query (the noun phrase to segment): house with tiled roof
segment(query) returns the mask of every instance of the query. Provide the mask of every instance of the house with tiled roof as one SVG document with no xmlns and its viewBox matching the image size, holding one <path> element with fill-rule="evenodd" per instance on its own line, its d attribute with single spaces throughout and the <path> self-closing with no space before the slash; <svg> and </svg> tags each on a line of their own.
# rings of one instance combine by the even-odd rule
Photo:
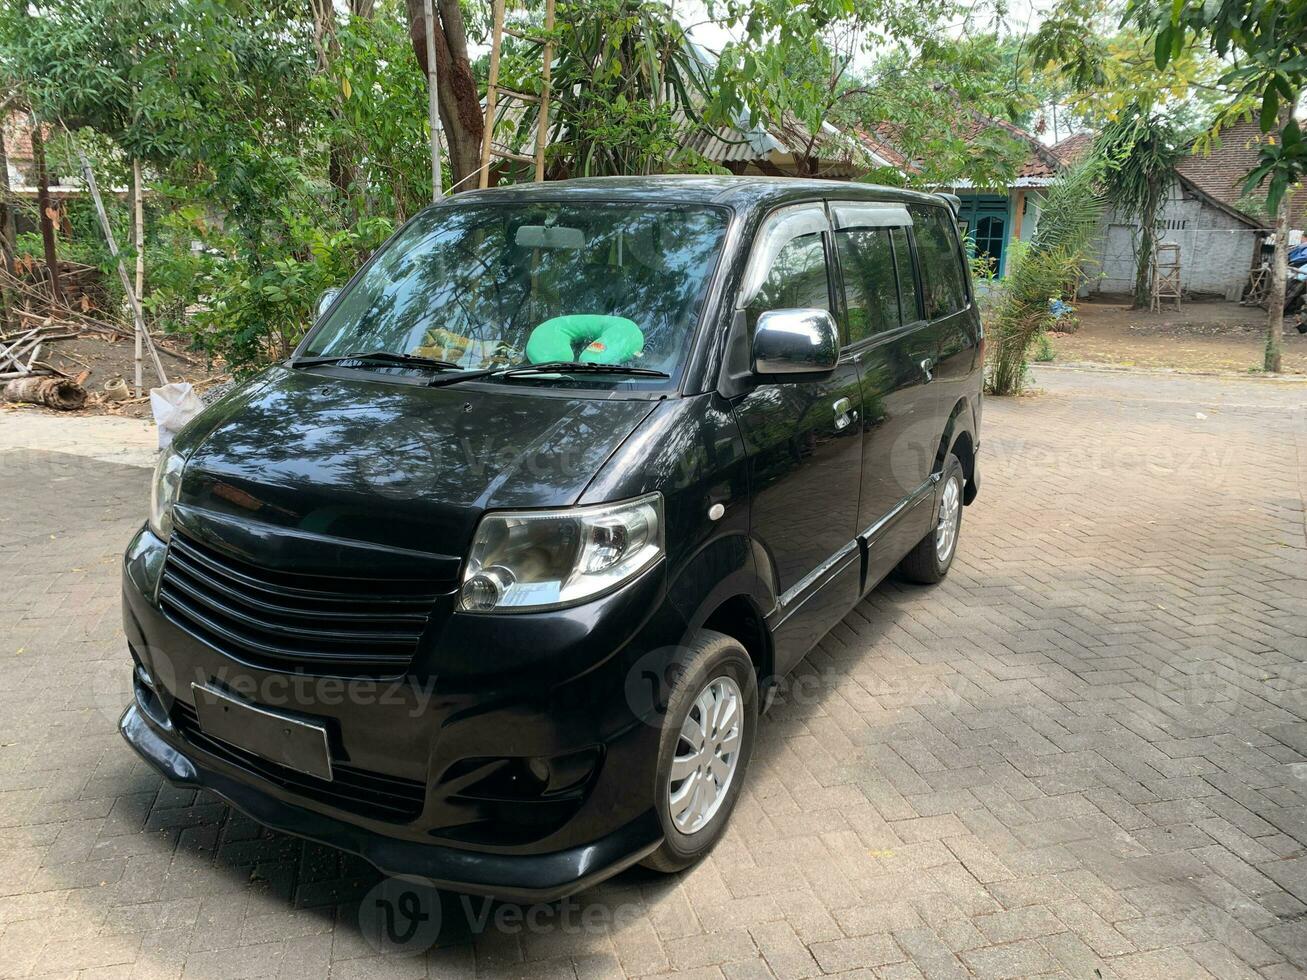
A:
<svg viewBox="0 0 1307 980">
<path fill-rule="evenodd" d="M 1264 208 L 1264 187 L 1247 196 L 1242 191 L 1246 175 L 1257 166 L 1260 151 L 1272 134 L 1263 134 L 1257 121 L 1247 120 L 1222 129 L 1218 140 L 1208 153 L 1190 152 L 1177 166 L 1177 172 L 1188 186 L 1223 206 L 1234 210 L 1263 228 L 1270 228 L 1274 221 Z M 1307 189 L 1300 189 L 1290 197 L 1290 227 L 1301 229 L 1307 226 Z"/>
<path fill-rule="evenodd" d="M 1179 163 L 1159 213 L 1158 243 L 1179 245 L 1182 289 L 1188 294 L 1216 295 L 1239 300 L 1252 270 L 1269 258 L 1262 247 L 1274 221 L 1265 208 L 1265 188 L 1245 196 L 1242 190 L 1247 173 L 1255 167 L 1266 136 L 1255 121 L 1246 121 L 1224 128 L 1208 153 L 1197 152 L 1193 144 Z M 1096 268 L 1088 289 L 1095 292 L 1130 293 L 1134 286 L 1140 228 L 1136 218 L 1110 211 L 1104 218 L 1094 257 Z M 1307 191 L 1299 189 L 1290 199 L 1290 230 L 1307 227 Z"/>
<path fill-rule="evenodd" d="M 977 254 L 989 256 L 999 277 L 1005 275 L 1009 248 L 1013 241 L 1030 239 L 1038 224 L 1042 196 L 1065 164 L 1054 152 L 1034 135 L 1007 121 L 960 109 L 958 135 L 968 144 L 983 145 L 985 140 L 1000 139 L 1016 144 L 1017 165 L 1008 173 L 978 180 L 962 179 L 939 185 L 933 189 L 954 194 L 961 200 L 960 219 Z M 857 132 L 871 151 L 905 173 L 920 174 L 924 171 L 921 160 L 915 160 L 904 150 L 901 135 L 892 124 L 883 124 Z"/>
</svg>

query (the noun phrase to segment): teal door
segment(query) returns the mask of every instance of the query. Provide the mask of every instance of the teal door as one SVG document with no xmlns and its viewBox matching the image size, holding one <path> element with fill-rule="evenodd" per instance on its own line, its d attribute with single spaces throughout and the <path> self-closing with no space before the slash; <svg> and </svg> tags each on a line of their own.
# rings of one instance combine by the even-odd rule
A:
<svg viewBox="0 0 1307 980">
<path fill-rule="evenodd" d="M 991 257 L 996 274 L 1001 277 L 1005 271 L 1005 255 L 1008 232 L 1008 202 L 1006 197 L 995 195 L 977 195 L 963 198 L 961 216 L 972 244 L 973 254 Z"/>
<path fill-rule="evenodd" d="M 976 252 L 980 255 L 988 255 L 993 260 L 993 266 L 999 275 L 1003 274 L 1003 258 L 1006 239 L 1006 214 L 991 213 L 980 216 L 976 222 L 974 235 Z"/>
</svg>

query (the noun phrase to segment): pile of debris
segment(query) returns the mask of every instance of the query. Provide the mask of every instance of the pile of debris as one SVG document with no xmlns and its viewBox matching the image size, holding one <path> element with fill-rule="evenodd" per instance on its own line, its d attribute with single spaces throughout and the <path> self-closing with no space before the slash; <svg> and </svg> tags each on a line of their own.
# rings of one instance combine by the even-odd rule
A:
<svg viewBox="0 0 1307 980">
<path fill-rule="evenodd" d="M 35 403 L 62 410 L 75 410 L 83 407 L 88 395 L 82 384 L 83 378 L 72 378 L 52 365 L 39 359 L 44 345 L 59 340 L 76 338 L 80 331 L 47 319 L 32 327 L 29 320 L 21 320 L 25 324 L 14 332 L 0 335 L 0 381 L 4 381 L 3 396 L 5 401 Z"/>
</svg>

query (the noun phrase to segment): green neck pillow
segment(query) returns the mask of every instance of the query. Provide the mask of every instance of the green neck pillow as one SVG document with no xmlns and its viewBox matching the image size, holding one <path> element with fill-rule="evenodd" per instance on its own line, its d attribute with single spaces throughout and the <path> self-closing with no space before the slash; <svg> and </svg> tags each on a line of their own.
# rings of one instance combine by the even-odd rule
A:
<svg viewBox="0 0 1307 980">
<path fill-rule="evenodd" d="M 533 329 L 525 349 L 526 359 L 532 364 L 577 360 L 588 363 L 619 364 L 626 362 L 642 351 L 644 340 L 643 333 L 635 322 L 625 317 L 590 314 L 574 314 L 552 318 L 543 322 Z M 575 352 L 577 343 L 586 345 L 578 357 Z"/>
</svg>

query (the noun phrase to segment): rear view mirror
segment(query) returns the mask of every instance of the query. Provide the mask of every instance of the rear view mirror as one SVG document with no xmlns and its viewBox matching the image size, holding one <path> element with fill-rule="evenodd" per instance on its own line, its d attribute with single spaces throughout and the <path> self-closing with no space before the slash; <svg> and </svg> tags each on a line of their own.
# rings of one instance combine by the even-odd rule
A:
<svg viewBox="0 0 1307 980">
<path fill-rule="evenodd" d="M 762 313 L 756 323 L 752 345 L 753 372 L 760 375 L 828 374 L 837 366 L 839 355 L 839 337 L 834 319 L 828 311 L 812 308 L 808 309 L 778 309 Z"/>
<path fill-rule="evenodd" d="M 314 320 L 320 319 L 342 291 L 341 287 L 329 287 L 320 294 L 314 306 Z"/>
<path fill-rule="evenodd" d="M 523 225 L 518 227 L 515 236 L 515 244 L 523 247 L 580 250 L 586 246 L 583 229 L 563 226 Z"/>
</svg>

